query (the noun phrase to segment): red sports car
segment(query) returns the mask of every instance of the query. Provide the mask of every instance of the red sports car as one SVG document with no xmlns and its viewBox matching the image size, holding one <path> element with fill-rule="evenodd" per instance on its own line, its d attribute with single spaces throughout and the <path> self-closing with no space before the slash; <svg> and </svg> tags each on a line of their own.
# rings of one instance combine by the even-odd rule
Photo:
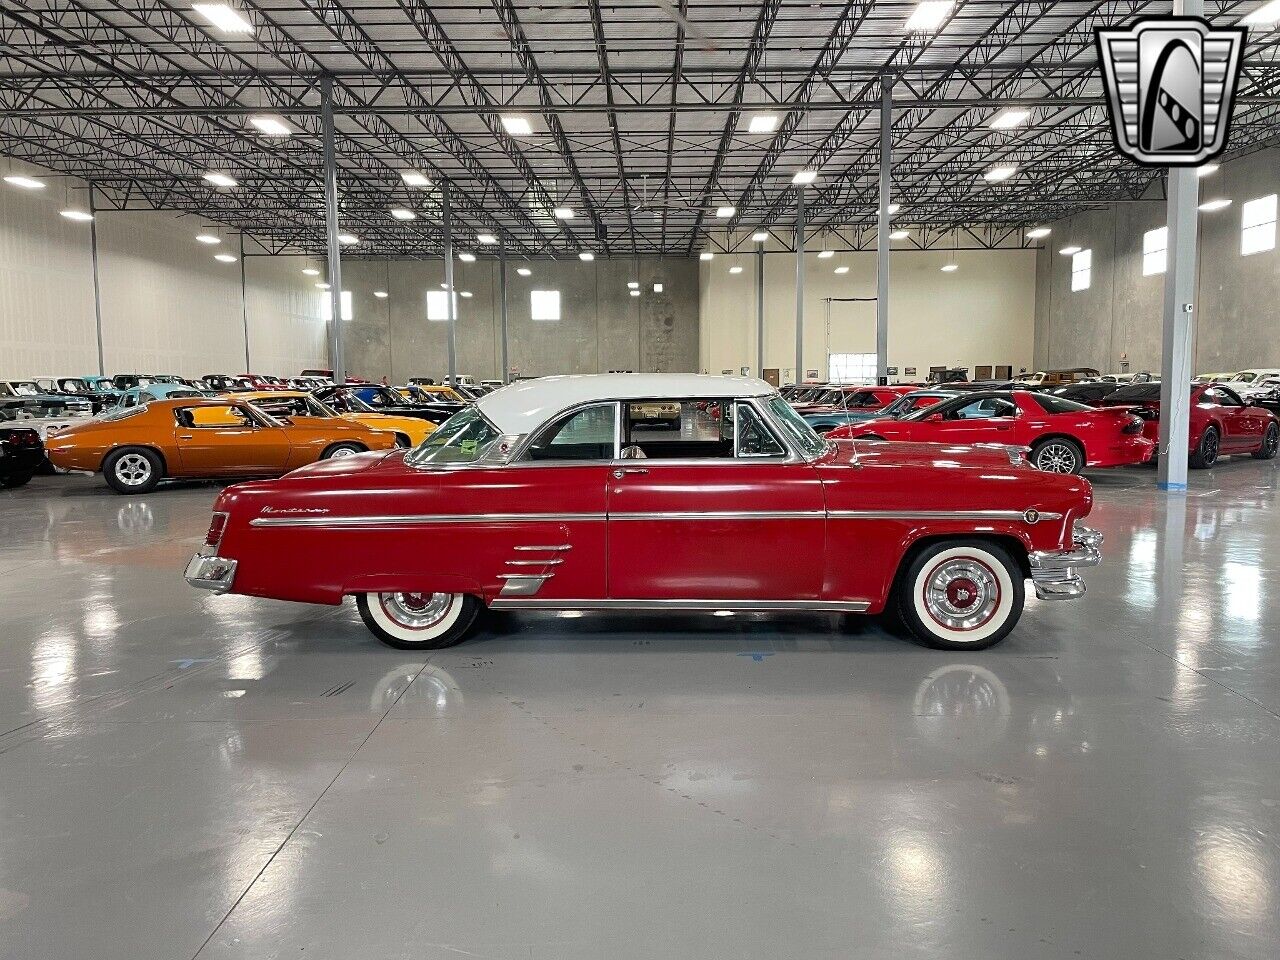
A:
<svg viewBox="0 0 1280 960">
<path fill-rule="evenodd" d="M 858 386 L 844 385 L 819 391 L 809 399 L 800 403 L 793 403 L 798 413 L 820 433 L 824 433 L 838 426 L 845 424 L 874 418 L 876 414 L 905 394 L 917 391 L 915 386 Z"/>
<path fill-rule="evenodd" d="M 966 393 L 895 420 L 873 420 L 836 429 L 826 436 L 968 444 L 999 443 L 1031 448 L 1030 462 L 1043 471 L 1076 474 L 1086 467 L 1106 467 L 1145 463 L 1153 454 L 1156 445 L 1144 435 L 1144 421 L 1124 407 L 1113 407 L 1099 410 L 1051 395 L 1016 390 Z"/>
<path fill-rule="evenodd" d="M 1073 599 L 1085 591 L 1076 568 L 1098 563 L 1101 536 L 1081 525 L 1093 505 L 1089 481 L 1034 471 L 1014 450 L 824 441 L 767 383 L 752 378 L 666 374 L 561 376 L 519 382 L 490 393 L 451 418 L 414 451 L 354 456 L 297 470 L 279 480 L 232 485 L 219 496 L 205 545 L 187 566 L 187 581 L 206 590 L 335 605 L 352 594 L 370 631 L 391 646 L 422 650 L 457 644 L 482 609 L 693 611 L 831 611 L 879 613 L 891 605 L 922 641 L 937 648 L 975 650 L 995 644 L 1012 630 L 1022 609 L 1027 579 L 1040 599 Z M 717 430 L 674 434 L 635 429 L 632 407 L 656 402 L 691 403 L 714 401 L 723 411 Z"/>
<path fill-rule="evenodd" d="M 1233 391 L 1219 384 L 1192 383 L 1189 437 L 1189 466 L 1202 470 L 1213 466 L 1221 456 L 1246 453 L 1263 460 L 1274 459 L 1280 446 L 1280 425 L 1275 414 L 1263 407 L 1250 404 Z M 1122 387 L 1107 397 L 1107 405 L 1126 405 L 1144 420 L 1144 435 L 1155 443 L 1159 440 L 1160 382 L 1149 382 Z"/>
</svg>

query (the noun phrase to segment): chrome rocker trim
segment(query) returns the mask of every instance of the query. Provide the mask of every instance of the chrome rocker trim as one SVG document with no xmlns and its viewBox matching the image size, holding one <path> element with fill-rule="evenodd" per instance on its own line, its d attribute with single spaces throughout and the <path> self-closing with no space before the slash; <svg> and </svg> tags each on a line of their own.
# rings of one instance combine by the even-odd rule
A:
<svg viewBox="0 0 1280 960">
<path fill-rule="evenodd" d="M 221 594 L 228 592 L 232 587 L 237 566 L 236 560 L 200 553 L 193 555 L 184 572 L 185 579 L 191 586 Z"/>
<path fill-rule="evenodd" d="M 712 612 L 722 610 L 749 612 L 794 611 L 863 613 L 870 607 L 870 602 L 857 600 L 837 601 L 806 600 L 688 599 L 559 599 L 547 598 L 509 599 L 504 595 L 489 602 L 490 609 L 533 609 L 617 611 Z"/>
<path fill-rule="evenodd" d="M 1065 551 L 1032 551 L 1028 556 L 1031 569 L 1031 577 L 1037 597 L 1042 600 L 1076 599 L 1085 593 L 1085 583 L 1076 572 L 1077 567 L 1094 566 L 1100 563 L 1103 535 L 1097 531 L 1076 523 L 1073 529 L 1073 548 Z"/>
</svg>

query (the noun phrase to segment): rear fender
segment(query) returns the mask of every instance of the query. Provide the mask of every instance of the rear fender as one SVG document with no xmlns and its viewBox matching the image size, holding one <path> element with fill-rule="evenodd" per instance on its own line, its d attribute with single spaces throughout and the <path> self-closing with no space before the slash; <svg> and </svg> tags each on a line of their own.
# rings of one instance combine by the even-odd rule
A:
<svg viewBox="0 0 1280 960">
<path fill-rule="evenodd" d="M 380 593 L 403 592 L 461 593 L 474 595 L 487 603 L 488 599 L 481 584 L 472 578 L 449 574 L 408 574 L 379 573 L 363 575 L 346 580 L 343 585 L 343 593 L 348 595 L 375 592 Z"/>
</svg>

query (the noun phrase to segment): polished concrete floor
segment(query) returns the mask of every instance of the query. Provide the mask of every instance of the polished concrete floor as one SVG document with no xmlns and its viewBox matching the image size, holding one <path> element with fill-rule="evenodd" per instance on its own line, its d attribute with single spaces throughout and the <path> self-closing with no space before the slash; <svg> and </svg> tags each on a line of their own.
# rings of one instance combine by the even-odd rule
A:
<svg viewBox="0 0 1280 960">
<path fill-rule="evenodd" d="M 1036 603 L 1003 646 L 970 654 L 931 652 L 865 623 L 846 633 L 834 617 L 637 619 L 513 615 L 491 622 L 475 641 L 428 657 L 394 652 L 368 635 L 353 610 L 205 596 L 182 583 L 181 568 L 203 534 L 215 488 L 196 484 L 126 500 L 86 477 L 37 478 L 26 490 L 0 493 L 0 958 L 79 960 L 202 958 L 614 960 L 621 958 L 1160 958 L 1275 958 L 1280 934 L 1280 471 L 1245 458 L 1196 475 L 1185 498 L 1157 495 L 1151 469 L 1096 474 L 1095 525 L 1107 534 L 1106 557 L 1080 603 Z"/>
</svg>

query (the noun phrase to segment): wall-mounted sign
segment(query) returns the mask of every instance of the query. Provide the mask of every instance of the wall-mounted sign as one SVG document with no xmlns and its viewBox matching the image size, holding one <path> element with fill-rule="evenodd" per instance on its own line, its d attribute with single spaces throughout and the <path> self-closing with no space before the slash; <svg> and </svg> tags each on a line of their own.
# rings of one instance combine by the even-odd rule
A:
<svg viewBox="0 0 1280 960">
<path fill-rule="evenodd" d="M 725 368 L 727 369 L 722 369 L 722 375 L 731 375 L 733 371 L 731 369 Z"/>
<path fill-rule="evenodd" d="M 887 375 L 892 376 L 898 375 L 898 367 L 894 366 L 889 366 L 891 367 L 887 367 Z"/>
<path fill-rule="evenodd" d="M 819 376 L 819 370 L 815 368 L 811 369 L 806 369 L 806 379 L 816 381 Z"/>
<path fill-rule="evenodd" d="M 744 366 L 740 368 L 740 375 L 745 376 L 750 376 L 752 368 L 748 366 Z"/>
<path fill-rule="evenodd" d="M 916 375 L 917 371 L 915 367 L 906 367 L 904 373 L 908 376 L 912 376 Z"/>
</svg>

